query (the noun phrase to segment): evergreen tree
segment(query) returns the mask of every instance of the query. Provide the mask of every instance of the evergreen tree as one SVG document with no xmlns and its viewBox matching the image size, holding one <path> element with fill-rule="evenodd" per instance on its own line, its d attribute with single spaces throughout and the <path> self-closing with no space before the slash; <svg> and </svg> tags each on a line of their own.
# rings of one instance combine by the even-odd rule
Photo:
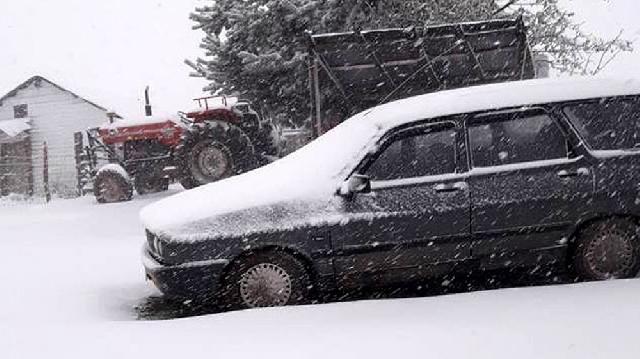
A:
<svg viewBox="0 0 640 359">
<path fill-rule="evenodd" d="M 206 57 L 187 62 L 195 71 L 192 75 L 204 77 L 211 82 L 205 91 L 241 94 L 269 108 L 284 118 L 300 121 L 307 117 L 309 109 L 305 32 L 322 33 L 393 27 L 405 27 L 490 19 L 494 18 L 523 16 L 529 29 L 529 40 L 534 52 L 547 54 L 556 68 L 564 72 L 594 73 L 600 71 L 620 51 L 630 49 L 630 43 L 617 38 L 610 40 L 599 39 L 581 31 L 580 26 L 572 21 L 572 13 L 561 8 L 556 0 L 437 0 L 429 1 L 395 0 L 212 0 L 209 5 L 196 9 L 191 18 L 196 24 L 193 28 L 202 30 L 205 35 L 201 45 Z"/>
</svg>

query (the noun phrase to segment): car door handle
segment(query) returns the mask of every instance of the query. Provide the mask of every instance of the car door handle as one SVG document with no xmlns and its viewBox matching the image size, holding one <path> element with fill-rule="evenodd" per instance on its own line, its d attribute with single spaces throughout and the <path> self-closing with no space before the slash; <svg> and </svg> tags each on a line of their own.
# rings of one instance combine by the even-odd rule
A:
<svg viewBox="0 0 640 359">
<path fill-rule="evenodd" d="M 557 172 L 558 177 L 563 178 L 574 177 L 578 176 L 578 172 L 576 171 L 572 171 L 562 170 Z"/>
<path fill-rule="evenodd" d="M 581 175 L 588 175 L 590 171 L 586 168 L 580 168 L 574 171 L 561 170 L 557 172 L 558 177 L 562 178 L 566 178 L 575 177 Z"/>
<path fill-rule="evenodd" d="M 445 183 L 438 184 L 434 186 L 434 190 L 439 193 L 447 193 L 460 191 L 466 189 L 467 185 L 465 182 L 455 182 L 457 183 L 449 184 L 443 184 Z"/>
</svg>

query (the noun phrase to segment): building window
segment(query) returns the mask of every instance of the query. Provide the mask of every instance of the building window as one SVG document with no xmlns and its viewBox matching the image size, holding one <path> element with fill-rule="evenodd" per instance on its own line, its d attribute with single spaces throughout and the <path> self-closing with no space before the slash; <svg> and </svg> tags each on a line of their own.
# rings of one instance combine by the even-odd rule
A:
<svg viewBox="0 0 640 359">
<path fill-rule="evenodd" d="M 22 104 L 14 106 L 14 118 L 18 119 L 20 118 L 24 118 L 28 117 L 28 105 L 26 104 Z"/>
</svg>

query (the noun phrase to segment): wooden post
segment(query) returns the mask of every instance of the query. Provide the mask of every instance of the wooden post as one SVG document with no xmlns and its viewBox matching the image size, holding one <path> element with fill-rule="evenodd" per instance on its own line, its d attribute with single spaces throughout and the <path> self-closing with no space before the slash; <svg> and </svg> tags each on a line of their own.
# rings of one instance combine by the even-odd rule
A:
<svg viewBox="0 0 640 359">
<path fill-rule="evenodd" d="M 77 187 L 77 195 L 80 196 L 84 195 L 83 190 L 85 182 L 84 180 L 83 151 L 83 137 L 82 132 L 74 132 L 74 150 L 76 167 Z"/>
<path fill-rule="evenodd" d="M 316 122 L 317 130 L 316 137 L 322 136 L 323 132 L 322 114 L 321 103 L 320 84 L 318 62 L 314 57 L 312 70 L 313 86 L 314 86 L 313 90 L 315 98 L 314 100 L 315 106 L 316 118 Z"/>
<path fill-rule="evenodd" d="M 46 202 L 50 202 L 51 198 L 50 190 L 49 187 L 48 154 L 48 150 L 46 140 L 43 145 L 43 174 L 44 190 L 45 198 Z"/>
</svg>

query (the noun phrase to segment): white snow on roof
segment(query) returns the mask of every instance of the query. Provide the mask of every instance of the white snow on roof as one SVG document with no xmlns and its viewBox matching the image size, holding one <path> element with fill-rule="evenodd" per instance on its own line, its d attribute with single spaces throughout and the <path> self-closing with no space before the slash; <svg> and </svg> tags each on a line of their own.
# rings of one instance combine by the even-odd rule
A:
<svg viewBox="0 0 640 359">
<path fill-rule="evenodd" d="M 28 119 L 13 119 L 11 120 L 6 120 L 0 121 L 0 130 L 10 137 L 14 137 L 22 132 L 32 129 L 28 122 Z"/>
<path fill-rule="evenodd" d="M 640 79 L 619 79 L 588 77 L 571 77 L 573 78 L 541 79 L 509 82 L 497 84 L 476 86 L 427 94 L 396 101 L 382 105 L 356 116 L 367 116 L 379 125 L 388 128 L 417 120 L 485 110 L 505 108 L 602 97 L 640 94 Z"/>
<path fill-rule="evenodd" d="M 330 199 L 358 162 L 381 136 L 394 127 L 420 120 L 456 114 L 485 110 L 581 99 L 633 94 L 640 94 L 640 82 L 636 80 L 617 80 L 574 78 L 575 79 L 532 80 L 465 88 L 418 96 L 382 105 L 354 116 L 299 150 L 284 158 L 256 170 L 181 193 L 148 206 L 141 213 L 141 219 L 147 228 L 154 231 L 167 232 L 189 223 L 253 208 L 294 201 L 307 204 Z M 296 218 L 296 213 L 289 213 L 287 218 Z M 304 205 L 298 210 L 305 211 Z"/>
</svg>

